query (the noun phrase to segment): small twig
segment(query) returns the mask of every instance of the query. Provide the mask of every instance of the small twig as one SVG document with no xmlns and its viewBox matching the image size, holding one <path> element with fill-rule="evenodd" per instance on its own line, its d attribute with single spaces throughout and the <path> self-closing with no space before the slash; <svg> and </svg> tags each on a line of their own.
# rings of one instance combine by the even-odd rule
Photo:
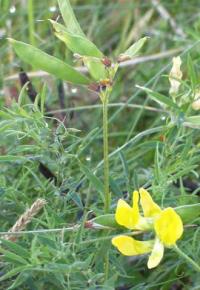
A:
<svg viewBox="0 0 200 290">
<path fill-rule="evenodd" d="M 152 3 L 155 8 L 158 12 L 162 18 L 169 22 L 170 25 L 176 34 L 184 38 L 186 37 L 186 36 L 181 27 L 179 27 L 173 18 L 169 13 L 165 7 L 161 5 L 160 1 L 158 0 L 151 0 Z"/>
<path fill-rule="evenodd" d="M 129 104 L 121 102 L 119 103 L 112 103 L 108 104 L 108 107 L 119 107 L 130 108 L 135 109 L 135 108 L 148 110 L 150 111 L 164 113 L 168 113 L 168 112 L 162 109 L 157 108 L 149 106 L 145 106 L 137 104 Z M 83 110 L 91 110 L 95 109 L 102 108 L 102 104 L 94 104 L 96 105 L 91 105 L 81 106 L 73 107 L 61 110 L 62 109 L 49 111 L 49 113 L 53 113 L 51 114 L 62 112 L 80 111 Z"/>
<path fill-rule="evenodd" d="M 29 209 L 26 210 L 24 214 L 21 215 L 14 225 L 5 235 L 4 239 L 10 240 L 12 241 L 16 241 L 17 237 L 14 235 L 20 235 L 20 232 L 22 232 L 22 230 L 26 228 L 26 225 L 30 223 L 33 218 L 43 207 L 46 203 L 46 200 L 42 199 L 37 199 L 32 205 Z"/>
<path fill-rule="evenodd" d="M 119 67 L 125 67 L 134 66 L 138 64 L 150 61 L 158 60 L 163 58 L 167 58 L 172 56 L 181 51 L 182 51 L 182 48 L 177 48 L 179 49 L 173 49 L 168 51 L 150 55 L 145 56 L 141 57 L 137 57 L 131 60 L 126 61 L 119 64 Z M 51 76 L 47 73 L 43 71 L 38 71 L 34 72 L 29 72 L 28 75 L 31 79 L 32 78 L 48 77 Z M 18 79 L 18 74 L 14 74 L 10 76 L 9 76 L 4 79 L 6 81 L 13 81 Z M 76 68 L 79 72 L 84 73 L 88 72 L 86 67 L 78 67 Z"/>
<path fill-rule="evenodd" d="M 4 235 L 4 239 L 8 239 L 7 237 L 13 236 L 11 237 L 16 236 L 16 237 L 20 235 L 39 234 L 59 233 L 69 232 L 77 230 L 82 226 L 78 224 L 77 224 L 70 227 L 57 228 L 51 229 L 42 229 L 25 231 L 7 232 L 0 232 L 0 237 Z M 92 230 L 110 230 L 114 228 L 112 228 L 101 225 L 93 223 L 90 222 L 92 221 L 87 221 L 85 224 L 84 228 Z M 144 232 L 141 231 L 136 231 L 127 233 L 125 234 L 129 235 L 138 235 Z M 87 224 L 90 223 L 90 225 Z"/>
</svg>

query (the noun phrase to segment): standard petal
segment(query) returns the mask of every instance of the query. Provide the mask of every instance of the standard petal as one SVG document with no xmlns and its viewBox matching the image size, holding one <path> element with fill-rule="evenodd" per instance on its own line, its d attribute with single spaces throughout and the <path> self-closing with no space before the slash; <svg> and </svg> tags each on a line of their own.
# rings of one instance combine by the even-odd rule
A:
<svg viewBox="0 0 200 290">
<path fill-rule="evenodd" d="M 115 218 L 118 224 L 123 226 L 129 229 L 134 229 L 135 225 L 138 223 L 139 217 L 139 211 L 135 210 L 127 204 L 124 200 L 120 199 L 119 200 L 117 206 L 116 212 L 115 214 Z"/>
<path fill-rule="evenodd" d="M 162 211 L 160 215 L 156 218 L 154 225 L 154 228 L 159 239 L 163 242 L 165 246 L 169 246 L 169 247 L 175 244 L 178 239 L 182 236 L 183 230 L 183 225 L 182 221 L 180 217 L 175 211 L 174 209 L 169 207 Z"/>
<path fill-rule="evenodd" d="M 140 201 L 143 211 L 145 217 L 153 217 L 162 212 L 160 208 L 153 200 L 148 192 L 148 191 L 143 188 L 141 188 L 139 189 L 140 197 Z"/>
<path fill-rule="evenodd" d="M 163 257 L 164 253 L 164 246 L 161 241 L 157 238 L 156 238 L 154 246 L 151 254 L 148 260 L 147 267 L 150 269 L 154 268 L 159 264 Z"/>
<path fill-rule="evenodd" d="M 130 256 L 139 255 L 149 253 L 152 251 L 153 245 L 154 240 L 146 241 L 138 241 L 133 238 L 128 236 L 120 235 L 121 236 L 117 236 L 112 239 L 112 243 L 123 255 Z"/>
</svg>

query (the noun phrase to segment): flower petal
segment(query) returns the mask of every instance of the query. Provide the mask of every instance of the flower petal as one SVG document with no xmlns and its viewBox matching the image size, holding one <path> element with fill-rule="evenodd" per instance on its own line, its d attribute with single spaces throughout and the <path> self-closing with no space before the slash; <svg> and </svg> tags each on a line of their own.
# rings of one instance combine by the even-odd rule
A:
<svg viewBox="0 0 200 290">
<path fill-rule="evenodd" d="M 180 85 L 181 85 L 181 81 L 182 77 L 183 74 L 181 70 L 181 66 L 182 62 L 180 56 L 178 56 L 173 58 L 173 65 L 169 75 L 169 81 L 171 86 L 170 89 L 169 93 L 174 97 L 174 95 L 176 95 L 178 93 Z"/>
<path fill-rule="evenodd" d="M 183 230 L 183 225 L 182 221 L 180 217 L 175 211 L 174 209 L 169 207 L 162 211 L 161 213 L 155 221 L 154 226 L 156 233 L 159 238 L 164 244 L 165 246 L 169 246 L 169 247 L 175 244 L 178 239 L 182 236 Z"/>
<path fill-rule="evenodd" d="M 139 192 L 138 191 L 134 191 L 133 194 L 133 209 L 137 210 L 139 213 L 139 205 L 138 207 L 139 199 Z"/>
<path fill-rule="evenodd" d="M 151 252 L 151 251 L 153 247 L 153 240 L 147 241 L 138 241 L 131 237 L 123 235 L 119 235 L 121 236 L 117 236 L 112 239 L 112 243 L 123 255 L 130 256 L 143 254 Z"/>
<path fill-rule="evenodd" d="M 115 214 L 115 218 L 118 224 L 123 226 L 129 229 L 134 229 L 135 225 L 138 223 L 139 217 L 139 210 L 137 210 L 138 205 L 134 205 L 134 208 L 130 207 L 124 200 L 120 199 L 119 200 L 117 206 L 116 212 Z"/>
<path fill-rule="evenodd" d="M 147 266 L 150 270 L 151 269 L 155 267 L 159 264 L 163 257 L 164 253 L 164 246 L 161 241 L 157 238 L 156 238 L 154 246 L 151 254 L 148 260 Z"/>
<path fill-rule="evenodd" d="M 144 214 L 145 217 L 153 217 L 158 214 L 161 213 L 161 209 L 160 208 L 153 200 L 148 192 L 148 191 L 143 188 L 141 188 L 139 189 L 140 197 L 140 201 Z"/>
</svg>

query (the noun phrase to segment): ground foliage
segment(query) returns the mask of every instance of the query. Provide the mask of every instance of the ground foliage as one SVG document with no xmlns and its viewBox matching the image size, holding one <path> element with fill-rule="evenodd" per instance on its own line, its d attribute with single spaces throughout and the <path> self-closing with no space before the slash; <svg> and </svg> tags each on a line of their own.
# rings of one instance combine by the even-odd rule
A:
<svg viewBox="0 0 200 290">
<path fill-rule="evenodd" d="M 59 12 L 56 1 L 35 1 L 33 7 L 27 5 L 28 1 L 13 1 L 5 0 L 1 2 L 0 29 L 0 54 L 1 110 L 0 199 L 1 232 L 7 232 L 23 212 L 38 198 L 44 198 L 48 203 L 25 229 L 30 233 L 25 233 L 14 242 L 3 240 L 0 249 L 3 255 L 0 263 L 2 280 L 0 289 L 124 289 L 172 289 L 199 289 L 199 275 L 173 251 L 167 249 L 163 261 L 155 270 L 146 269 L 146 258 L 142 256 L 128 258 L 121 255 L 111 245 L 110 240 L 118 231 L 98 230 L 84 228 L 84 222 L 104 213 L 103 198 L 102 112 L 98 96 L 85 88 L 65 83 L 53 77 L 31 77 L 32 87 L 22 89 L 17 77 L 11 80 L 5 79 L 9 76 L 19 74 L 20 68 L 30 72 L 31 67 L 20 61 L 5 38 L 12 37 L 18 40 L 34 44 L 49 53 L 73 64 L 72 55 L 53 34 L 48 19 L 57 19 Z M 168 75 L 172 65 L 172 55 L 122 68 L 116 78 L 110 101 L 109 114 L 110 187 L 112 195 L 111 214 L 115 211 L 118 198 L 131 199 L 133 190 L 141 186 L 147 187 L 157 203 L 164 207 L 199 203 L 199 133 L 200 125 L 199 112 L 192 110 L 191 105 L 196 91 L 199 87 L 199 25 L 197 1 L 160 1 L 185 34 L 181 36 L 159 13 L 150 1 L 127 1 L 79 0 L 71 3 L 84 31 L 106 55 L 114 58 L 140 37 L 147 36 L 151 37 L 139 55 L 150 55 L 177 49 L 176 55 L 181 55 L 183 76 L 180 94 L 186 101 L 176 113 L 173 125 L 169 122 L 174 109 L 164 102 L 163 95 L 169 99 L 169 86 Z M 199 234 L 199 219 L 189 221 L 193 226 L 187 228 L 179 244 L 180 248 L 198 263 L 200 259 Z M 105 280 L 105 259 L 109 254 L 109 267 L 108 276 Z M 138 85 L 152 89 L 152 94 L 134 86 Z M 36 233 L 37 229 L 49 229 L 53 232 Z M 26 75 L 21 75 L 21 84 L 26 80 Z M 34 16 L 34 28 L 30 23 Z M 197 119 L 188 119 L 195 115 Z M 68 227 L 68 230 L 56 230 Z"/>
</svg>

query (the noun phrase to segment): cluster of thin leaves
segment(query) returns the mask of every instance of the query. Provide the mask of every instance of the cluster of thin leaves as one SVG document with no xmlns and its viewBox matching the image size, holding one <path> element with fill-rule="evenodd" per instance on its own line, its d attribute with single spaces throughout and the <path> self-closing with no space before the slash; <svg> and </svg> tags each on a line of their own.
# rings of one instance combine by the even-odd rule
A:
<svg viewBox="0 0 200 290">
<path fill-rule="evenodd" d="M 1 150 L 0 159 L 0 202 L 1 232 L 7 232 L 26 209 L 38 198 L 44 198 L 48 203 L 27 227 L 26 233 L 18 236 L 16 243 L 2 238 L 0 248 L 1 256 L 0 289 L 136 289 L 198 289 L 200 281 L 198 275 L 172 251 L 168 251 L 161 265 L 152 271 L 146 269 L 145 260 L 142 256 L 129 258 L 119 255 L 111 245 L 110 240 L 118 231 L 94 230 L 84 227 L 84 222 L 103 214 L 103 193 L 101 107 L 96 96 L 87 90 L 58 82 L 48 78 L 41 81 L 37 79 L 32 82 L 36 89 L 34 100 L 30 100 L 30 91 L 26 84 L 21 90 L 15 80 L 10 82 L 5 80 L 7 76 L 18 71 L 14 68 L 13 53 L 4 39 L 0 57 L 6 61 L 1 71 L 2 94 L 0 117 Z M 187 106 L 177 107 L 168 95 L 169 85 L 167 77 L 171 66 L 170 59 L 129 68 L 120 72 L 111 97 L 111 102 L 117 105 L 109 108 L 110 156 L 110 187 L 112 194 L 112 213 L 114 213 L 117 200 L 122 197 L 128 200 L 134 189 L 143 186 L 148 187 L 153 194 L 154 199 L 163 207 L 199 203 L 199 130 L 200 122 L 197 113 L 189 111 Z M 152 6 L 148 3 L 140 3 L 132 1 L 94 1 L 76 1 L 76 11 L 88 33 L 103 50 L 108 53 L 112 50 L 114 56 L 126 49 L 134 38 L 144 36 L 136 33 L 138 27 L 152 35 L 154 40 L 148 43 L 145 54 L 153 54 L 157 50 L 173 48 L 180 48 L 182 52 L 184 78 L 181 94 L 193 96 L 198 88 L 199 69 L 197 64 L 198 58 L 198 21 L 196 21 L 196 1 L 178 1 L 174 4 L 166 5 L 172 15 L 178 15 L 177 20 L 184 25 L 188 37 L 184 39 L 176 35 L 161 17 L 151 10 Z M 14 7 L 12 1 L 0 1 L 3 7 L 0 22 L 6 31 L 0 30 L 7 36 L 12 36 L 28 42 L 27 35 L 32 36 L 32 28 L 27 22 L 27 9 L 20 6 L 22 1 L 17 0 Z M 53 36 L 48 36 L 50 29 L 48 22 L 37 21 L 35 42 L 45 39 L 42 44 L 43 48 L 69 61 L 73 58 Z M 200 259 L 199 234 L 199 219 L 195 219 L 185 231 L 180 247 L 198 263 Z M 39 1 L 35 6 L 35 20 L 57 18 L 58 11 L 55 1 Z M 131 8 L 140 9 L 140 17 L 146 15 L 146 25 L 137 27 L 138 18 L 133 24 Z M 105 280 L 105 258 L 109 257 L 109 267 L 108 276 Z M 174 124 L 170 123 L 171 114 L 175 115 Z M 135 84 L 140 84 L 143 90 L 135 88 Z M 195 25 L 193 30 L 190 25 L 191 21 Z M 12 96 L 17 95 L 17 100 Z"/>
</svg>

